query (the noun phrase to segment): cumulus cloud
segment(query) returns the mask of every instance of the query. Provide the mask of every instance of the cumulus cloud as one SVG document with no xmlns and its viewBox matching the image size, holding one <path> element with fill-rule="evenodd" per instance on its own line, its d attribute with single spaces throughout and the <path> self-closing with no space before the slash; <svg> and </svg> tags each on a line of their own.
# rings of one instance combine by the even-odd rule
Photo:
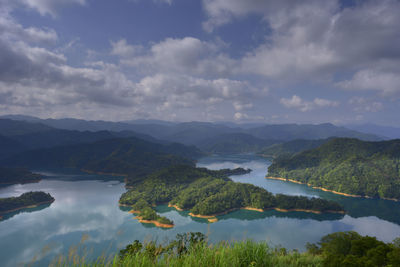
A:
<svg viewBox="0 0 400 267">
<path fill-rule="evenodd" d="M 66 115 L 80 117 L 91 117 L 105 119 L 114 119 L 122 114 L 127 118 L 133 117 L 155 117 L 169 119 L 176 119 L 176 110 L 183 109 L 191 110 L 187 114 L 191 116 L 202 109 L 202 113 L 196 114 L 199 119 L 216 118 L 214 113 L 220 113 L 214 108 L 220 105 L 234 103 L 236 109 L 240 110 L 250 108 L 251 99 L 266 90 L 259 90 L 246 81 L 220 77 L 206 77 L 209 70 L 215 67 L 211 56 L 219 54 L 220 44 L 213 42 L 204 42 L 192 37 L 177 39 L 169 38 L 161 42 L 152 44 L 147 50 L 140 46 L 131 45 L 124 39 L 111 43 L 111 54 L 120 57 L 121 61 L 130 60 L 120 64 L 124 67 L 129 66 L 147 69 L 137 80 L 133 79 L 118 65 L 100 61 L 86 62 L 84 66 L 78 67 L 69 65 L 67 58 L 57 46 L 53 49 L 39 45 L 51 41 L 57 41 L 57 33 L 51 29 L 24 28 L 10 17 L 1 19 L 0 24 L 5 33 L 0 36 L 0 94 L 5 101 L 0 102 L 0 111 L 20 113 L 32 112 L 37 114 L 50 113 L 53 117 Z M 225 115 L 219 114 L 219 118 L 223 119 Z"/>
<path fill-rule="evenodd" d="M 21 2 L 27 6 L 38 11 L 41 15 L 50 15 L 54 17 L 57 16 L 57 10 L 63 6 L 74 4 L 84 5 L 86 4 L 86 0 L 37 0 L 20 0 L 20 2 Z"/>
<path fill-rule="evenodd" d="M 280 103 L 286 107 L 289 108 L 294 108 L 304 112 L 312 110 L 316 108 L 332 107 L 336 107 L 340 104 L 338 102 L 320 98 L 316 98 L 312 101 L 307 101 L 303 100 L 300 96 L 294 95 L 290 98 L 281 98 Z"/>
<path fill-rule="evenodd" d="M 235 61 L 222 52 L 225 44 L 220 42 L 208 42 L 192 37 L 185 37 L 183 38 L 168 38 L 158 43 L 152 44 L 147 50 L 143 50 L 141 55 L 125 58 L 121 58 L 121 63 L 127 66 L 140 68 L 141 71 L 153 72 L 184 73 L 193 75 L 197 75 L 219 77 L 225 77 L 232 73 L 235 65 Z M 129 50 L 134 50 L 131 45 L 124 43 L 124 47 L 130 47 Z"/>
<path fill-rule="evenodd" d="M 112 49 L 111 52 L 112 55 L 116 55 L 122 57 L 130 57 L 136 54 L 140 53 L 143 48 L 143 47 L 138 45 L 134 46 L 135 45 L 129 45 L 125 39 L 119 39 L 121 40 L 115 42 L 111 42 Z"/>
<path fill-rule="evenodd" d="M 349 80 L 342 81 L 337 83 L 339 87 L 350 90 L 374 90 L 380 92 L 385 95 L 391 95 L 400 93 L 400 72 L 395 73 L 387 71 L 385 72 L 377 70 L 369 69 L 361 70 L 355 73 L 353 77 Z"/>
<path fill-rule="evenodd" d="M 271 30 L 266 37 L 266 41 L 255 49 L 249 52 L 241 61 L 241 73 L 252 73 L 271 78 L 283 78 L 287 79 L 304 78 L 316 80 L 320 77 L 329 80 L 335 72 L 353 71 L 366 66 L 374 66 L 378 62 L 385 64 L 384 60 L 397 61 L 397 66 L 400 62 L 400 36 L 398 32 L 398 26 L 400 22 L 400 2 L 392 0 L 382 1 L 361 1 L 350 7 L 342 7 L 338 1 L 317 1 L 313 0 L 299 1 L 265 1 L 251 0 L 247 1 L 235 0 L 203 0 L 203 4 L 208 15 L 208 20 L 204 22 L 205 29 L 210 30 L 230 22 L 236 18 L 244 17 L 253 14 L 261 15 L 263 21 Z"/>
</svg>

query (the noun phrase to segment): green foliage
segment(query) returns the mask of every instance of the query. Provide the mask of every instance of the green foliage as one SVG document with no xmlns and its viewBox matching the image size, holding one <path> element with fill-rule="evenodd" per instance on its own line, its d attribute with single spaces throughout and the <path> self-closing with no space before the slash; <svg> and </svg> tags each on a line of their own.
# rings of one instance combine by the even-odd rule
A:
<svg viewBox="0 0 400 267">
<path fill-rule="evenodd" d="M 314 186 L 345 193 L 365 196 L 400 199 L 400 140 L 394 140 L 382 142 L 366 142 L 355 139 L 334 139 L 318 148 L 300 153 L 287 158 L 280 158 L 275 160 L 268 170 L 270 176 L 283 177 L 297 180 Z"/>
<path fill-rule="evenodd" d="M 184 165 L 170 167 L 149 175 L 142 181 L 134 184 L 132 189 L 121 196 L 120 203 L 126 205 L 133 205 L 133 210 L 140 210 L 144 207 L 151 209 L 151 205 L 156 205 L 167 202 L 183 209 L 189 209 L 193 214 L 210 215 L 231 211 L 229 210 L 247 207 L 262 209 L 278 208 L 289 209 L 310 209 L 316 211 L 341 211 L 344 209 L 337 203 L 321 199 L 292 196 L 279 195 L 275 196 L 264 189 L 250 184 L 236 183 L 227 178 L 224 174 L 235 172 L 235 170 L 210 171 L 204 168 L 196 168 Z"/>
<path fill-rule="evenodd" d="M 31 206 L 41 204 L 41 203 L 50 202 L 54 201 L 54 199 L 50 194 L 42 192 L 27 192 L 18 197 L 2 198 L 0 198 L 0 214 L 9 212 L 13 210 Z"/>
<path fill-rule="evenodd" d="M 295 251 L 291 252 L 280 249 L 272 249 L 265 243 L 258 243 L 251 241 L 234 242 L 232 243 L 222 242 L 213 246 L 208 245 L 203 234 L 198 233 L 177 234 L 176 239 L 163 246 L 152 242 L 146 244 L 142 244 L 137 240 L 132 244 L 120 251 L 118 265 L 116 266 L 244 266 L 322 266 L 322 258 L 319 256 L 315 256 L 307 254 L 301 254 Z"/>
<path fill-rule="evenodd" d="M 22 166 L 48 168 L 74 168 L 99 173 L 107 173 L 123 175 L 128 175 L 130 181 L 140 179 L 153 172 L 172 165 L 185 164 L 193 166 L 194 162 L 193 159 L 198 157 L 203 154 L 197 149 L 178 144 L 171 144 L 165 145 L 153 143 L 137 138 L 125 138 L 104 140 L 88 144 L 82 144 L 29 151 L 7 159 L 3 161 L 3 164 L 9 166 Z"/>
<path fill-rule="evenodd" d="M 379 241 L 375 237 L 361 236 L 358 233 L 350 231 L 351 232 L 339 232 L 327 235 L 322 238 L 318 245 L 314 244 L 308 244 L 307 247 L 309 253 L 314 254 L 322 254 L 324 266 L 399 266 L 400 261 L 400 248 L 396 246 L 396 242 L 389 244 Z"/>
<path fill-rule="evenodd" d="M 24 183 L 29 182 L 36 181 L 40 180 L 41 176 L 41 175 L 33 173 L 23 168 L 10 168 L 0 167 L 0 184 L 9 184 Z"/>
<path fill-rule="evenodd" d="M 331 139 L 309 140 L 298 139 L 298 140 L 289 141 L 284 143 L 274 144 L 265 148 L 258 152 L 259 155 L 269 158 L 275 158 L 291 156 L 291 155 L 307 150 L 319 147 L 321 145 L 329 141 Z"/>
</svg>

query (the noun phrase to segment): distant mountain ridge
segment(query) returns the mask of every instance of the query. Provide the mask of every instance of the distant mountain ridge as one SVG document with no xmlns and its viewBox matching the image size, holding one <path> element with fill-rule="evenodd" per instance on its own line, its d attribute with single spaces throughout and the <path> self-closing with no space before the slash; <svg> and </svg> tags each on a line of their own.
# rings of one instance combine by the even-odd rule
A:
<svg viewBox="0 0 400 267">
<path fill-rule="evenodd" d="M 318 125 L 306 124 L 302 125 L 296 124 L 277 124 L 273 125 L 245 124 L 241 128 L 240 124 L 228 123 L 192 122 L 177 123 L 152 120 L 143 120 L 119 122 L 95 121 L 90 121 L 75 119 L 42 119 L 31 117 L 16 115 L 3 116 L 3 117 L 13 119 L 28 121 L 54 128 L 66 130 L 99 132 L 97 131 L 126 132 L 132 132 L 165 141 L 174 142 L 201 147 L 211 152 L 215 151 L 229 153 L 229 151 L 248 151 L 252 145 L 256 150 L 260 148 L 254 144 L 265 142 L 259 140 L 278 141 L 283 142 L 298 139 L 305 139 L 309 140 L 318 139 L 325 139 L 331 137 L 349 137 L 373 141 L 382 140 L 382 138 L 376 135 L 359 132 L 327 123 Z M 216 140 L 220 140 L 224 141 L 226 145 L 222 145 L 215 144 Z M 228 137 L 229 140 L 222 140 L 224 136 Z M 235 141 L 238 148 L 233 149 Z M 227 151 L 220 151 L 225 146 Z M 248 140 L 242 137 L 248 135 Z M 226 143 L 230 140 L 230 146 Z"/>
</svg>

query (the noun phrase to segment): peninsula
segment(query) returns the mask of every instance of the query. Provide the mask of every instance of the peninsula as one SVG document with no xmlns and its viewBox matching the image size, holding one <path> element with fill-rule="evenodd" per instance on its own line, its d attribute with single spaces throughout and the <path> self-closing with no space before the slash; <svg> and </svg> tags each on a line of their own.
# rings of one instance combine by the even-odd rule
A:
<svg viewBox="0 0 400 267">
<path fill-rule="evenodd" d="M 226 176 L 222 176 L 220 171 L 214 171 L 203 168 L 197 168 L 186 165 L 179 165 L 169 167 L 148 176 L 141 181 L 136 183 L 130 190 L 122 195 L 119 202 L 122 205 L 132 206 L 133 211 L 140 214 L 140 219 L 155 221 L 172 225 L 174 224 L 166 218 L 160 217 L 156 214 L 152 207 L 156 205 L 168 203 L 170 207 L 174 207 L 178 210 L 190 210 L 190 216 L 204 218 L 212 222 L 216 221 L 215 216 L 228 213 L 238 209 L 246 209 L 259 211 L 263 211 L 273 209 L 284 212 L 291 211 L 299 211 L 319 213 L 328 212 L 333 212 L 344 213 L 343 207 L 336 202 L 315 198 L 310 198 L 299 196 L 290 196 L 279 194 L 275 195 L 262 188 L 249 184 L 234 182 Z"/>
<path fill-rule="evenodd" d="M 0 214 L 4 214 L 28 208 L 34 208 L 40 205 L 52 203 L 55 199 L 49 194 L 44 192 L 38 191 L 40 192 L 30 192 L 24 193 L 18 197 L 0 198 Z"/>
<path fill-rule="evenodd" d="M 287 181 L 306 184 L 315 188 L 334 193 L 352 197 L 366 197 L 379 198 L 391 200 L 400 200 L 400 139 L 395 140 L 376 142 L 367 142 L 356 139 L 344 138 L 337 138 L 331 140 L 317 148 L 309 150 L 287 157 L 282 157 L 274 160 L 272 165 L 268 169 L 268 174 L 267 178 L 279 179 Z"/>
</svg>

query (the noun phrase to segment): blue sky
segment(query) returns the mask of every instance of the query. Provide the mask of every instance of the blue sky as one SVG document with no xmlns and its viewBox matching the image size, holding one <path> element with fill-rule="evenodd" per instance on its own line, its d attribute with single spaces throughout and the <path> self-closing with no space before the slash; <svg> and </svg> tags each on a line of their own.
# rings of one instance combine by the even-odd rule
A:
<svg viewBox="0 0 400 267">
<path fill-rule="evenodd" d="M 319 123 L 352 124 L 373 123 L 400 127 L 400 30 L 400 2 L 394 0 L 366 1 L 212 0 L 0 0 L 0 114 L 22 114 L 56 118 L 67 117 L 110 120 L 145 119 L 159 119 L 177 121 L 219 121 L 285 123 Z"/>
</svg>

